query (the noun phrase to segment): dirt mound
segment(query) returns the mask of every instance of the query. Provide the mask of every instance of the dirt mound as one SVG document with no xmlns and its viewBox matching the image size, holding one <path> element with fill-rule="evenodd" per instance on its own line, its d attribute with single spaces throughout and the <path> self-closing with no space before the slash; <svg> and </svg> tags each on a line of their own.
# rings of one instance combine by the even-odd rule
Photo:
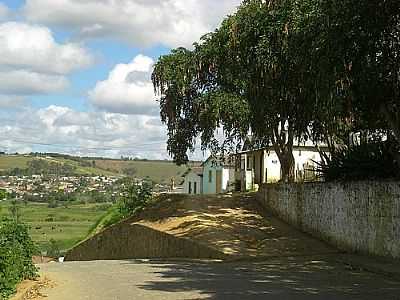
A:
<svg viewBox="0 0 400 300">
<path fill-rule="evenodd" d="M 234 195 L 206 196 L 191 197 L 180 195 L 164 195 L 162 199 L 153 206 L 147 209 L 137 216 L 126 220 L 127 223 L 135 223 L 179 237 L 189 239 L 211 247 L 226 254 L 237 258 L 275 256 L 307 255 L 316 253 L 320 254 L 331 253 L 336 251 L 326 245 L 296 230 L 272 216 L 261 207 L 256 200 L 255 195 L 232 194 Z"/>
<path fill-rule="evenodd" d="M 66 260 L 88 260 L 111 259 L 146 258 L 228 258 L 232 259 L 319 254 L 333 253 L 335 250 L 316 240 L 296 230 L 268 214 L 257 202 L 253 195 L 238 195 L 205 196 L 191 197 L 180 195 L 165 195 L 160 197 L 157 202 L 139 214 L 109 228 L 103 231 L 77 246 L 66 255 Z"/>
</svg>

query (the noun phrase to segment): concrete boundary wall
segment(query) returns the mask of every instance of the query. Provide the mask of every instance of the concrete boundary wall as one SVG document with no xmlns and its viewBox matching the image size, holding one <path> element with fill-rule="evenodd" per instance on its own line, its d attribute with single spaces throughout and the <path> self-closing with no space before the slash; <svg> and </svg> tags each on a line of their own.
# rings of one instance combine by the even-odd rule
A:
<svg viewBox="0 0 400 300">
<path fill-rule="evenodd" d="M 178 237 L 137 224 L 130 224 L 125 222 L 121 222 L 104 230 L 104 231 L 79 244 L 67 253 L 65 259 L 67 261 L 117 260 L 130 259 L 163 258 L 179 258 L 202 259 L 225 259 L 224 254 L 210 247 L 187 239 Z"/>
<path fill-rule="evenodd" d="M 303 231 L 323 240 L 340 249 L 351 252 L 400 259 L 400 182 L 383 182 L 369 181 L 368 182 L 334 183 L 278 184 L 274 185 L 268 184 L 262 186 L 257 195 L 257 199 L 263 206 L 288 223 L 293 225 Z"/>
</svg>

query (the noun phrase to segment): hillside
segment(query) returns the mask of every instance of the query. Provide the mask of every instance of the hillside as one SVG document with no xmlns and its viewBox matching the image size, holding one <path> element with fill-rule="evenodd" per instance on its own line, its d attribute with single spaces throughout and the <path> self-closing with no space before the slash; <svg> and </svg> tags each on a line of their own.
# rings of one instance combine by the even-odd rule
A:
<svg viewBox="0 0 400 300">
<path fill-rule="evenodd" d="M 140 178 L 144 178 L 149 177 L 154 181 L 160 183 L 164 183 L 169 184 L 172 177 L 176 180 L 187 170 L 187 166 L 178 166 L 173 163 L 169 161 L 139 161 L 109 160 L 105 159 L 103 160 L 95 160 L 96 167 L 105 170 L 120 174 L 127 174 L 136 177 Z"/>
<path fill-rule="evenodd" d="M 73 168 L 75 175 L 92 175 L 115 176 L 121 176 L 126 175 L 139 178 L 145 178 L 147 177 L 156 182 L 169 184 L 171 179 L 174 178 L 178 181 L 181 175 L 186 171 L 187 167 L 185 166 L 178 166 L 169 161 L 154 161 L 148 160 L 144 161 L 138 160 L 133 160 L 129 161 L 125 160 L 103 159 L 98 158 L 94 159 L 59 155 L 53 156 L 38 157 L 26 155 L 2 155 L 0 158 L 0 172 L 9 171 L 16 168 L 24 170 L 28 168 L 29 163 L 38 159 L 51 163 L 56 163 Z"/>
</svg>

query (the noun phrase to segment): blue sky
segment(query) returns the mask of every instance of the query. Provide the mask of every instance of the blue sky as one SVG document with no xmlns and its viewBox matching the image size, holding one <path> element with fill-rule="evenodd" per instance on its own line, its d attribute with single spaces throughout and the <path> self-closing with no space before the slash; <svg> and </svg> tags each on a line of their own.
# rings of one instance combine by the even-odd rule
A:
<svg viewBox="0 0 400 300">
<path fill-rule="evenodd" d="M 202 35 L 214 29 L 227 14 L 234 12 L 241 0 L 155 0 L 151 1 L 133 0 L 110 1 L 50 0 L 0 0 L 0 140 L 0 151 L 16 152 L 53 151 L 81 155 L 98 155 L 116 157 L 123 155 L 168 159 L 166 148 L 166 130 L 159 120 L 156 98 L 153 93 L 150 78 L 152 67 L 159 56 L 168 53 L 171 48 L 182 46 L 188 47 Z M 203 154 L 198 152 L 197 159 Z"/>
</svg>

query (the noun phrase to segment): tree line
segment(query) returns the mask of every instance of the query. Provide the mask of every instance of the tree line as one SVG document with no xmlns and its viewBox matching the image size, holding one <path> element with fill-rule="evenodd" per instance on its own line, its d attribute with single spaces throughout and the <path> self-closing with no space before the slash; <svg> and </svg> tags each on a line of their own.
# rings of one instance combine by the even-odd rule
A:
<svg viewBox="0 0 400 300">
<path fill-rule="evenodd" d="M 242 3 L 235 14 L 228 16 L 216 30 L 205 35 L 193 45 L 193 49 L 179 48 L 172 50 L 170 54 L 160 57 L 154 68 L 152 79 L 156 94 L 160 96 L 161 119 L 168 126 L 168 150 L 179 165 L 188 162 L 188 152 L 194 150 L 197 138 L 201 139 L 202 148 L 220 152 L 235 151 L 247 140 L 250 132 L 253 147 L 273 146 L 280 160 L 283 178 L 287 181 L 293 180 L 294 174 L 293 148 L 296 142 L 312 141 L 317 147 L 321 142 L 327 145 L 331 156 L 321 152 L 328 166 L 334 156 L 352 143 L 349 138 L 353 133 L 359 133 L 360 140 L 379 139 L 391 143 L 392 164 L 400 162 L 399 148 L 400 137 L 400 6 L 396 0 L 247 0 Z M 224 141 L 216 137 L 216 131 L 223 129 Z"/>
</svg>

